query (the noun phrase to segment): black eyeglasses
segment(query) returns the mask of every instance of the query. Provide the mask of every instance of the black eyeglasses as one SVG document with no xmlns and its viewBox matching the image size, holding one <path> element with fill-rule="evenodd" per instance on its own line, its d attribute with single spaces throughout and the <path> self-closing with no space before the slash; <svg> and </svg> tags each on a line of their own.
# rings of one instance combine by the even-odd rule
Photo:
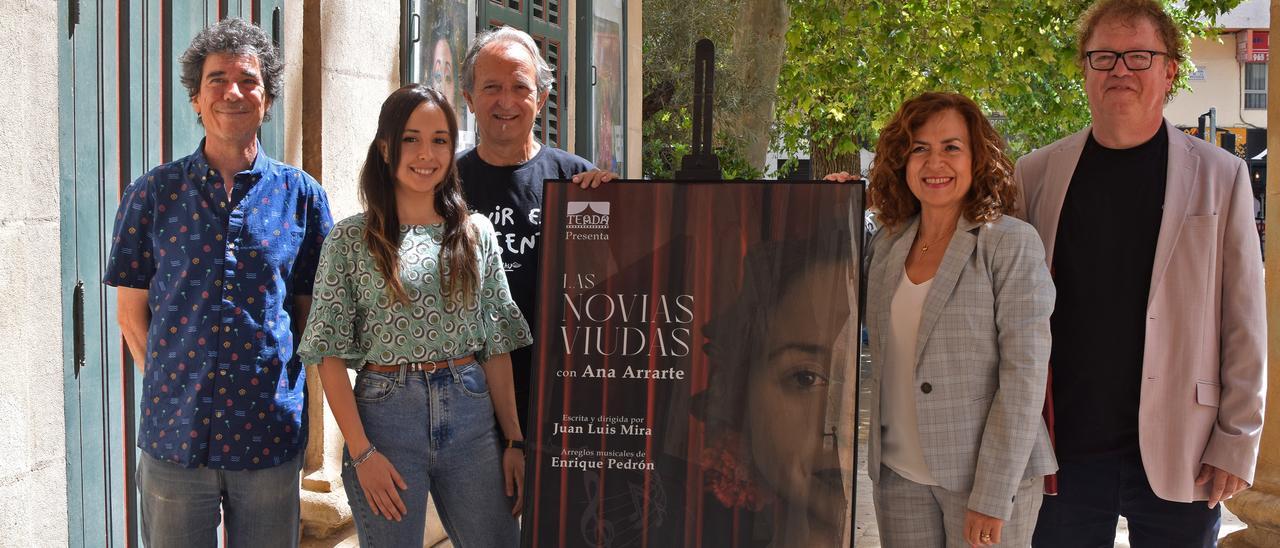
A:
<svg viewBox="0 0 1280 548">
<path fill-rule="evenodd" d="M 1169 55 L 1165 52 L 1149 50 L 1130 50 L 1122 52 L 1107 50 L 1093 50 L 1085 53 L 1089 65 L 1092 69 L 1100 71 L 1110 71 L 1115 67 L 1117 60 L 1122 59 L 1126 68 L 1131 71 L 1148 70 L 1152 65 L 1156 55 Z"/>
</svg>

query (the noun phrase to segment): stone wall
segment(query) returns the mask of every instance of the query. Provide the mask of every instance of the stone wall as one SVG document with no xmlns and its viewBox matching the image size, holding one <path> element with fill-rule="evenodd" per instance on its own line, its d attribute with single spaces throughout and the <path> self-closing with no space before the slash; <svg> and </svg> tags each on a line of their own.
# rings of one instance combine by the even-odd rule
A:
<svg viewBox="0 0 1280 548">
<path fill-rule="evenodd" d="M 0 134 L 0 355 L 5 359 L 4 374 L 0 377 L 0 459 L 0 544 L 59 547 L 67 544 L 67 502 L 60 293 L 59 200 L 59 145 L 56 113 L 58 109 L 58 61 L 57 2 L 46 0 L 18 0 L 8 3 L 0 16 L 0 51 L 6 52 L 6 62 L 0 64 L 0 77 L 10 89 L 0 96 Z"/>
</svg>

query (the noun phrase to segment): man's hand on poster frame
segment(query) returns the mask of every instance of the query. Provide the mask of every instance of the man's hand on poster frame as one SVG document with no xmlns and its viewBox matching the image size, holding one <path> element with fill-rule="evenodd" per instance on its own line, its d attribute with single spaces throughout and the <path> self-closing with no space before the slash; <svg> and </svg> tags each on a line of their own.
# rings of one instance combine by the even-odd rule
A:
<svg viewBox="0 0 1280 548">
<path fill-rule="evenodd" d="M 581 189 L 593 188 L 597 188 L 602 184 L 620 178 L 617 174 L 608 171 L 597 169 L 596 169 L 572 176 L 572 182 L 579 185 Z"/>
</svg>

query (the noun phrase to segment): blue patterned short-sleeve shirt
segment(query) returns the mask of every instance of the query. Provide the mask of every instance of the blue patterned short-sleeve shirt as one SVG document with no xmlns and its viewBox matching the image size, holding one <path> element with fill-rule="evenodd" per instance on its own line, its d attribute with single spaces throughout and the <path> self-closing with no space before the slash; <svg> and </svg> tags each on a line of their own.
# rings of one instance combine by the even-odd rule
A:
<svg viewBox="0 0 1280 548">
<path fill-rule="evenodd" d="M 530 329 L 510 294 L 494 229 L 485 216 L 473 213 L 469 218 L 477 233 L 478 295 L 464 304 L 442 297 L 440 254 L 444 225 L 401 225 L 400 278 L 409 300 L 406 304 L 395 300 L 365 243 L 365 219 L 362 213 L 338 222 L 324 246 L 317 273 L 312 309 L 299 351 L 305 363 L 319 363 L 323 357 L 345 358 L 349 367 L 358 369 L 366 363 L 403 364 L 445 359 L 473 352 L 482 363 L 489 357 L 532 344 Z"/>
<path fill-rule="evenodd" d="M 151 170 L 126 188 L 118 209 L 110 257 L 102 280 L 107 285 L 147 289 L 151 319 L 147 336 L 138 447 L 153 457 L 187 467 L 203 466 L 229 470 L 258 469 L 278 465 L 296 457 L 306 442 L 304 372 L 294 352 L 294 297 L 310 295 L 319 252 L 332 223 L 324 190 L 307 173 L 269 158 L 260 150 L 250 169 L 235 175 L 230 198 L 220 175 L 210 168 L 202 152 L 204 143 L 192 155 Z"/>
</svg>

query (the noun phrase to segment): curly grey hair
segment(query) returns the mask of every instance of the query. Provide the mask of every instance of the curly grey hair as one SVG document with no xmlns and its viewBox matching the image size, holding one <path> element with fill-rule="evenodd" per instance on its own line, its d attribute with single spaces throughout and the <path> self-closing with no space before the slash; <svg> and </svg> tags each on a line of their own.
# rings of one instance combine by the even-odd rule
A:
<svg viewBox="0 0 1280 548">
<path fill-rule="evenodd" d="M 253 55 L 258 59 L 261 69 L 261 76 L 267 97 L 273 102 L 283 90 L 283 60 L 279 50 L 275 47 L 267 33 L 257 26 L 238 18 L 227 18 L 207 27 L 197 34 L 179 59 L 181 66 L 181 81 L 188 91 L 189 98 L 195 98 L 199 93 L 205 60 L 211 55 L 220 53 Z"/>
<path fill-rule="evenodd" d="M 555 81 L 553 69 L 540 54 L 536 43 L 530 35 L 520 30 L 504 26 L 478 34 L 470 46 L 463 62 L 461 76 L 463 89 L 469 92 L 474 92 L 475 76 L 475 66 L 479 52 L 485 47 L 492 43 L 501 42 L 512 42 L 524 46 L 534 60 L 537 82 L 537 93 L 542 95 L 550 91 Z"/>
</svg>

